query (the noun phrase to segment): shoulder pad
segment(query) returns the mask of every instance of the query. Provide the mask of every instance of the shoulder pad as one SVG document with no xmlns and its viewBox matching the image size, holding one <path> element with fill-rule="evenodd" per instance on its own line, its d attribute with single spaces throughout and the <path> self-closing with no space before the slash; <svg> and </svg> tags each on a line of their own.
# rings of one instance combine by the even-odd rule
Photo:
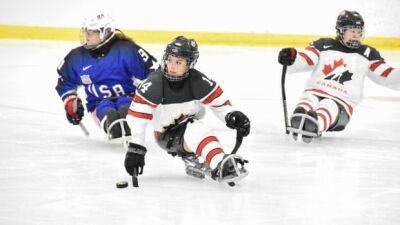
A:
<svg viewBox="0 0 400 225">
<path fill-rule="evenodd" d="M 79 60 L 79 57 L 85 49 L 81 46 L 70 50 L 70 51 L 64 58 L 60 63 L 57 68 L 57 71 L 60 76 L 63 79 L 67 78 L 65 77 L 70 77 L 74 73 L 72 69 L 73 62 L 77 56 Z"/>
<path fill-rule="evenodd" d="M 374 48 L 370 46 L 366 45 L 362 45 L 359 49 L 361 51 L 357 52 L 362 55 L 368 59 L 369 61 L 373 61 L 380 60 L 378 61 L 383 61 L 385 60 L 381 57 L 379 52 Z"/>
<path fill-rule="evenodd" d="M 148 78 L 143 81 L 137 89 L 137 92 L 144 98 L 151 103 L 155 105 L 161 104 L 162 100 L 162 87 L 163 83 L 162 80 L 162 76 L 163 76 L 160 69 L 158 69 L 150 74 Z"/>
<path fill-rule="evenodd" d="M 64 59 L 67 61 L 68 60 L 74 57 L 76 56 L 74 55 L 81 55 L 83 51 L 87 50 L 82 46 L 78 46 L 80 47 L 77 47 L 73 49 L 66 55 Z"/>
<path fill-rule="evenodd" d="M 190 80 L 193 93 L 194 97 L 199 100 L 203 98 L 213 91 L 214 89 L 217 85 L 217 83 L 199 71 L 191 68 L 190 73 Z"/>
<path fill-rule="evenodd" d="M 335 39 L 329 38 L 321 38 L 317 40 L 312 42 L 310 45 L 314 47 L 320 51 L 323 51 L 328 49 L 337 45 L 337 41 Z"/>
</svg>

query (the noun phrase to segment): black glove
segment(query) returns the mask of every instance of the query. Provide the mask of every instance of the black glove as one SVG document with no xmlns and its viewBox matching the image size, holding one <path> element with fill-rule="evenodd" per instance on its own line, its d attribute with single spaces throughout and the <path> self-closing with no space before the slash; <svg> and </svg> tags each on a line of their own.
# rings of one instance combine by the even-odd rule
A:
<svg viewBox="0 0 400 225">
<path fill-rule="evenodd" d="M 296 58 L 297 52 L 295 48 L 284 48 L 279 52 L 278 61 L 280 64 L 289 66 L 293 64 Z"/>
<path fill-rule="evenodd" d="M 232 129 L 236 129 L 240 135 L 244 137 L 248 135 L 250 131 L 250 121 L 246 115 L 239 111 L 232 111 L 225 116 L 226 126 Z"/>
<path fill-rule="evenodd" d="M 83 107 L 81 99 L 78 96 L 74 95 L 69 95 L 64 101 L 64 107 L 66 111 L 66 116 L 69 122 L 74 125 L 78 125 L 82 119 L 84 115 L 84 107 Z"/>
<path fill-rule="evenodd" d="M 128 151 L 127 151 L 124 164 L 127 172 L 132 176 L 133 175 L 143 174 L 143 168 L 145 164 L 145 157 L 144 157 L 147 151 L 145 147 L 144 146 L 132 143 L 129 143 L 128 147 Z"/>
</svg>

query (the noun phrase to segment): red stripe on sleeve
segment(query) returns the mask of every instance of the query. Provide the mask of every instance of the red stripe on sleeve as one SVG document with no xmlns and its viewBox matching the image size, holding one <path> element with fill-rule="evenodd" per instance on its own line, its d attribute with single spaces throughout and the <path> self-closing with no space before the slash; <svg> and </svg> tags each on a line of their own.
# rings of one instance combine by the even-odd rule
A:
<svg viewBox="0 0 400 225">
<path fill-rule="evenodd" d="M 305 54 L 301 52 L 299 52 L 299 55 L 303 57 L 307 62 L 307 64 L 311 66 L 312 64 L 313 66 L 313 61 Z"/>
<path fill-rule="evenodd" d="M 221 88 L 219 86 L 216 90 L 203 101 L 203 104 L 207 104 L 211 103 L 214 99 L 218 98 L 223 92 Z"/>
<path fill-rule="evenodd" d="M 231 102 L 228 100 L 226 101 L 222 104 L 217 106 L 212 106 L 215 108 L 217 108 L 228 105 L 232 106 Z"/>
<path fill-rule="evenodd" d="M 146 104 L 154 108 L 156 107 L 156 105 L 149 102 L 145 100 L 141 97 L 139 95 L 135 95 L 133 99 L 134 102 L 137 103 Z"/>
<path fill-rule="evenodd" d="M 214 141 L 218 142 L 218 139 L 214 136 L 209 136 L 207 137 L 201 141 L 196 150 L 196 155 L 201 156 L 201 154 L 205 146 L 211 142 Z"/>
<path fill-rule="evenodd" d="M 394 68 L 391 67 L 387 69 L 381 74 L 382 77 L 386 77 L 391 73 Z"/>
<path fill-rule="evenodd" d="M 378 61 L 373 63 L 372 63 L 369 68 L 370 68 L 371 71 L 375 71 L 376 68 L 385 63 L 382 61 Z"/>
<path fill-rule="evenodd" d="M 314 53 L 319 57 L 319 53 L 317 49 L 313 47 L 309 46 L 310 47 L 306 47 L 306 50 L 312 51 Z"/>
<path fill-rule="evenodd" d="M 152 114 L 143 113 L 134 111 L 129 109 L 128 114 L 135 117 L 149 120 L 152 120 L 153 116 Z"/>
<path fill-rule="evenodd" d="M 220 148 L 216 148 L 212 150 L 207 154 L 205 161 L 209 166 L 210 164 L 210 163 L 213 157 L 218 154 L 223 153 L 223 150 Z"/>
</svg>

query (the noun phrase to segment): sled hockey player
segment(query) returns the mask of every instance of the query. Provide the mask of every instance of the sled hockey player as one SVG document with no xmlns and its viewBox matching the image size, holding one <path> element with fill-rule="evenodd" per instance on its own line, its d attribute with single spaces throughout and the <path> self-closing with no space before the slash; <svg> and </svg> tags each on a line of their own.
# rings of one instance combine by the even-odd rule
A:
<svg viewBox="0 0 400 225">
<path fill-rule="evenodd" d="M 147 151 L 145 145 L 145 131 L 149 121 L 153 123 L 155 139 L 158 145 L 172 155 L 181 157 L 186 164 L 186 173 L 202 179 L 206 175 L 219 182 L 226 182 L 230 185 L 249 174 L 243 165 L 248 162 L 238 155 L 225 153 L 218 139 L 202 120 L 205 113 L 205 106 L 209 106 L 219 119 L 230 128 L 237 130 L 238 136 L 247 136 L 250 131 L 250 122 L 247 116 L 241 112 L 234 110 L 226 95 L 218 84 L 194 68 L 199 56 L 198 47 L 194 39 L 178 36 L 168 44 L 164 52 L 160 68 L 151 74 L 138 88 L 128 112 L 127 120 L 132 132 L 131 140 L 127 144 L 127 151 L 124 166 L 130 175 L 142 174 L 145 163 L 145 155 Z"/>
<path fill-rule="evenodd" d="M 86 95 L 86 108 L 91 114 L 95 121 L 106 133 L 109 139 L 116 139 L 125 136 L 130 136 L 130 131 L 125 118 L 137 86 L 143 80 L 153 71 L 157 68 L 157 63 L 155 58 L 120 31 L 116 30 L 114 20 L 110 17 L 103 14 L 99 14 L 92 18 L 85 19 L 82 29 L 81 46 L 71 50 L 58 67 L 57 71 L 59 75 L 56 89 L 64 104 L 67 119 L 72 125 L 79 125 L 84 115 L 84 109 L 81 98 L 77 95 L 77 88 L 83 85 Z"/>
<path fill-rule="evenodd" d="M 308 71 L 312 70 L 311 77 L 308 79 L 305 90 L 300 99 L 290 119 L 290 130 L 295 140 L 301 135 L 304 142 L 310 143 L 313 138 L 320 136 L 322 132 L 335 131 L 340 131 L 344 129 L 349 122 L 355 107 L 363 99 L 363 89 L 365 76 L 376 83 L 383 86 L 394 89 L 399 89 L 400 85 L 400 70 L 387 65 L 377 50 L 370 46 L 361 43 L 364 33 L 364 20 L 358 12 L 345 10 L 340 13 L 337 19 L 336 26 L 336 31 L 337 35 L 335 39 L 329 38 L 322 38 L 313 42 L 303 51 L 298 51 L 294 48 L 284 48 L 279 53 L 278 60 L 280 64 L 288 66 L 287 71 L 291 73 Z"/>
</svg>

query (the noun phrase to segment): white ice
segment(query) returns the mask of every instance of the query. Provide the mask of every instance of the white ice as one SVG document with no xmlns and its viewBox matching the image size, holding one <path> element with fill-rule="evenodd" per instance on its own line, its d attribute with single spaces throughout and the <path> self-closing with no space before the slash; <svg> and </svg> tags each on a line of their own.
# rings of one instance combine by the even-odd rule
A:
<svg viewBox="0 0 400 225">
<path fill-rule="evenodd" d="M 310 144 L 295 142 L 285 134 L 280 89 L 281 66 L 276 62 L 278 48 L 210 47 L 200 47 L 199 69 L 221 84 L 237 107 L 249 115 L 252 125 L 251 134 L 244 141 L 238 153 L 250 161 L 248 165 L 249 176 L 234 188 L 209 180 L 199 180 L 185 175 L 183 162 L 177 158 L 173 158 L 157 147 L 150 134 L 147 139 L 148 152 L 143 175 L 139 177 L 139 188 L 116 189 L 115 185 L 117 181 L 130 179 L 123 166 L 125 153 L 121 145 L 108 143 L 104 135 L 87 114 L 83 121 L 91 133 L 90 137 L 85 137 L 79 127 L 70 125 L 66 120 L 63 106 L 54 88 L 57 81 L 56 69 L 61 60 L 76 43 L 1 40 L 0 46 L 0 224 L 105 225 L 205 224 L 228 225 L 240 224 L 329 225 L 396 225 L 400 223 L 400 93 L 379 86 L 367 80 L 365 86 L 365 100 L 356 108 L 353 118 L 344 132 L 330 133 Z M 303 88 L 307 74 L 295 74 L 287 76 L 287 93 L 290 113 Z M 228 151 L 233 148 L 235 136 L 233 131 L 227 128 L 210 113 L 206 119 Z M 381 52 L 391 66 L 400 67 L 400 52 Z M 160 45 L 142 45 L 159 58 L 164 47 Z"/>
</svg>

